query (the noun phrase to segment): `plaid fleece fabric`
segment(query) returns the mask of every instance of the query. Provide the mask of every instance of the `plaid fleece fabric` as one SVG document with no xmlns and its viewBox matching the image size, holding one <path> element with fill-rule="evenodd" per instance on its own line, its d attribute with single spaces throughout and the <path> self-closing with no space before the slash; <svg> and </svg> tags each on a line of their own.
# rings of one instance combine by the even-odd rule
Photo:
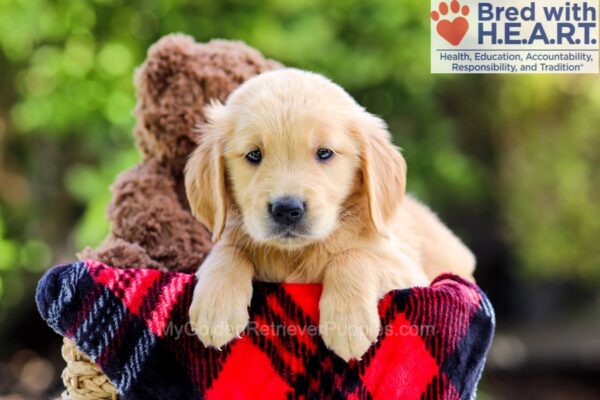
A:
<svg viewBox="0 0 600 400">
<path fill-rule="evenodd" d="M 347 363 L 326 348 L 318 333 L 320 285 L 255 283 L 248 327 L 243 335 L 220 351 L 205 347 L 193 333 L 188 320 L 188 311 L 195 281 L 194 275 L 143 269 L 115 269 L 95 261 L 90 260 L 55 267 L 47 272 L 38 284 L 36 300 L 41 315 L 56 332 L 71 339 L 98 364 L 119 390 L 122 399 L 329 399 L 470 399 L 474 396 L 494 330 L 494 314 L 488 299 L 478 287 L 454 275 L 441 275 L 428 287 L 393 291 L 380 301 L 379 310 L 382 326 L 379 339 L 362 359 Z"/>
</svg>

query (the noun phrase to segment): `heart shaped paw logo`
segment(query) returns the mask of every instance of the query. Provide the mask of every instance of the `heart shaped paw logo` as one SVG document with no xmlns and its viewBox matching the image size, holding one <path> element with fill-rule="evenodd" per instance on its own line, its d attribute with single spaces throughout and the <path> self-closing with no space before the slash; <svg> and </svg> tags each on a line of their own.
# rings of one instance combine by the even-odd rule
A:
<svg viewBox="0 0 600 400">
<path fill-rule="evenodd" d="M 455 46 L 458 46 L 468 31 L 469 23 L 466 17 L 470 13 L 470 8 L 466 5 L 461 6 L 458 0 L 452 0 L 449 7 L 446 2 L 441 2 L 438 7 L 438 10 L 431 11 L 431 18 L 436 24 L 436 32 L 449 43 Z"/>
</svg>

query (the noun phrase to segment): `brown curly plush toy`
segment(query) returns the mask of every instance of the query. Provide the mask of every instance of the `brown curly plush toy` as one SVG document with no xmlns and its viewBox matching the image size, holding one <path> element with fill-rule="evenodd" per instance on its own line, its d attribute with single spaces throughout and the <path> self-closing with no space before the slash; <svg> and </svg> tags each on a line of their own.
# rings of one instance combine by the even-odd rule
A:
<svg viewBox="0 0 600 400">
<path fill-rule="evenodd" d="M 264 58 L 260 53 L 241 42 L 221 40 L 213 40 L 205 44 L 197 43 L 189 36 L 176 34 L 163 37 L 149 49 L 146 60 L 136 73 L 137 105 L 135 112 L 137 122 L 134 132 L 143 160 L 140 164 L 120 175 L 112 187 L 113 197 L 107 212 L 111 225 L 110 235 L 98 249 L 86 248 L 77 256 L 81 259 L 94 259 L 119 268 L 144 267 L 170 271 L 195 272 L 212 246 L 207 230 L 191 215 L 183 184 L 183 170 L 189 154 L 198 144 L 197 125 L 204 122 L 203 107 L 213 98 L 224 101 L 233 90 L 248 79 L 263 72 L 283 67 L 279 63 Z M 62 396 L 66 399 L 94 399 L 115 398 L 116 390 L 97 366 L 92 363 L 86 355 L 78 351 L 71 341 L 66 338 L 62 353 L 68 365 L 63 372 L 63 380 L 69 393 Z"/>
<path fill-rule="evenodd" d="M 86 248 L 78 257 L 95 259 L 113 266 L 125 268 L 142 265 L 149 268 L 189 272 L 195 272 L 212 245 L 207 230 L 191 216 L 183 185 L 183 169 L 189 154 L 197 145 L 197 124 L 204 122 L 203 108 L 213 97 L 223 102 L 233 90 L 246 80 L 260 73 L 282 67 L 279 63 L 264 58 L 260 53 L 240 42 L 214 40 L 204 44 L 195 43 L 191 37 L 183 35 L 168 35 L 149 48 L 147 59 L 137 72 L 135 78 L 138 102 L 135 112 L 137 124 L 134 130 L 138 146 L 143 156 L 143 162 L 120 175 L 112 187 L 113 197 L 108 210 L 108 217 L 111 223 L 111 234 L 97 250 Z"/>
</svg>

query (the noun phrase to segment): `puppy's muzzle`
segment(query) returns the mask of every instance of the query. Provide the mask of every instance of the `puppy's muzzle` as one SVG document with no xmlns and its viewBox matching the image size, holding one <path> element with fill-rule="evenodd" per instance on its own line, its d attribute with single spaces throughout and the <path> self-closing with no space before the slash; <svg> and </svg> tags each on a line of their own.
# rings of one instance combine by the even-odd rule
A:
<svg viewBox="0 0 600 400">
<path fill-rule="evenodd" d="M 305 214 L 306 208 L 305 203 L 302 199 L 295 197 L 289 197 L 284 197 L 278 198 L 268 205 L 269 212 L 274 222 L 283 227 L 291 226 L 301 222 Z"/>
</svg>

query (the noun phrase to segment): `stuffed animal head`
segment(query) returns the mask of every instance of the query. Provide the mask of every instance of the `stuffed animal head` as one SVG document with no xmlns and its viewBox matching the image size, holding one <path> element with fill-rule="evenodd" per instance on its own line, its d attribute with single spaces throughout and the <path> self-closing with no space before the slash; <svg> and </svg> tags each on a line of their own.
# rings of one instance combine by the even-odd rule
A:
<svg viewBox="0 0 600 400">
<path fill-rule="evenodd" d="M 214 40 L 205 44 L 197 43 L 189 36 L 178 34 L 164 37 L 149 49 L 147 59 L 135 74 L 138 102 L 135 112 L 137 120 L 135 134 L 139 148 L 145 158 L 157 158 L 181 167 L 185 164 L 188 156 L 197 145 L 197 132 L 194 128 L 205 120 L 203 109 L 211 100 L 225 101 L 230 93 L 246 80 L 263 72 L 282 67 L 279 63 L 264 58 L 260 53 L 241 42 L 221 40 Z"/>
</svg>

